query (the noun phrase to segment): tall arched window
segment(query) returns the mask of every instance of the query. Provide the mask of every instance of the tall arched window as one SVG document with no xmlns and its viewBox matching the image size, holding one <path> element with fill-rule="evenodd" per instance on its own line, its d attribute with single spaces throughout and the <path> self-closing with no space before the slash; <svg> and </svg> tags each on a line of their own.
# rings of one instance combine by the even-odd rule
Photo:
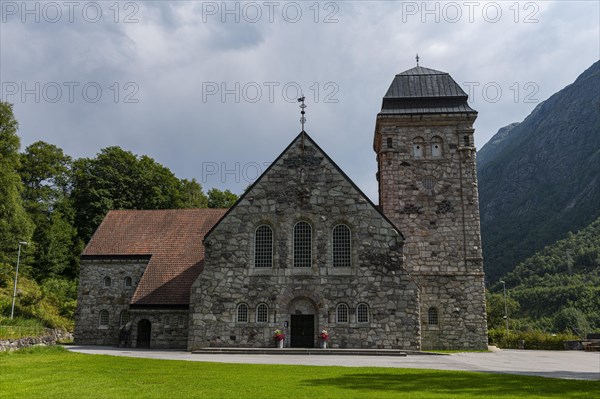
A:
<svg viewBox="0 0 600 399">
<path fill-rule="evenodd" d="M 360 323 L 368 323 L 369 321 L 369 309 L 367 304 L 363 303 L 362 303 L 357 306 L 356 314 L 357 312 L 357 322 Z"/>
<path fill-rule="evenodd" d="M 438 312 L 437 308 L 434 307 L 430 307 L 428 310 L 428 324 L 431 325 L 438 325 Z"/>
<path fill-rule="evenodd" d="M 238 323 L 247 323 L 248 321 L 248 306 L 243 303 L 238 305 L 237 310 L 237 317 L 236 319 Z"/>
<path fill-rule="evenodd" d="M 341 224 L 334 227 L 332 234 L 333 267 L 351 267 L 351 234 L 350 229 L 347 225 Z"/>
<path fill-rule="evenodd" d="M 107 327 L 109 323 L 109 314 L 108 310 L 101 310 L 99 314 L 99 326 L 102 327 Z"/>
<path fill-rule="evenodd" d="M 312 267 L 312 227 L 306 222 L 300 221 L 294 227 L 294 240 L 293 238 L 294 246 L 294 267 Z"/>
<path fill-rule="evenodd" d="M 424 157 L 424 139 L 421 137 L 416 137 L 413 141 L 413 155 L 415 159 L 419 159 Z"/>
<path fill-rule="evenodd" d="M 336 322 L 339 323 L 348 323 L 349 319 L 348 312 L 348 306 L 345 304 L 339 304 L 336 309 Z"/>
<path fill-rule="evenodd" d="M 129 313 L 127 310 L 123 310 L 120 314 L 120 321 L 119 323 L 121 327 L 125 326 L 129 321 Z"/>
<path fill-rule="evenodd" d="M 265 225 L 261 225 L 256 229 L 255 234 L 255 267 L 260 268 L 268 268 L 272 267 L 273 257 L 273 232 L 270 226 Z"/>
<path fill-rule="evenodd" d="M 110 287 L 111 285 L 111 278 L 107 276 L 105 278 L 104 276 L 103 283 L 104 287 Z"/>
<path fill-rule="evenodd" d="M 392 137 L 388 137 L 387 140 L 387 148 L 393 148 L 393 141 Z"/>
<path fill-rule="evenodd" d="M 132 285 L 132 278 L 128 276 L 126 278 L 125 276 L 124 282 L 124 286 L 127 287 L 131 287 Z"/>
<path fill-rule="evenodd" d="M 259 323 L 264 323 L 268 322 L 268 307 L 266 304 L 262 303 L 257 306 L 256 311 L 256 322 Z"/>
<path fill-rule="evenodd" d="M 443 143 L 442 138 L 438 136 L 434 136 L 432 139 L 431 146 L 431 153 L 433 158 L 439 158 L 443 156 Z"/>
</svg>

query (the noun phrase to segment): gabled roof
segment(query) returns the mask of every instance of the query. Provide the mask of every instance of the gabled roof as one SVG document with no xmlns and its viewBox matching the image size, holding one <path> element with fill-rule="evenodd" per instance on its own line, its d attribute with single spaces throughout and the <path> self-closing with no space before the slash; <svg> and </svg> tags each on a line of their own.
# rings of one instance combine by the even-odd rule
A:
<svg viewBox="0 0 600 399">
<path fill-rule="evenodd" d="M 103 258 L 125 256 L 150 256 L 150 260 L 131 300 L 131 305 L 151 305 L 188 306 L 191 286 L 202 270 L 204 255 L 204 247 L 202 243 L 204 236 L 225 213 L 227 209 L 176 209 L 174 210 L 122 210 L 110 211 L 96 231 L 82 254 L 82 259 L 98 257 Z"/>
<path fill-rule="evenodd" d="M 448 73 L 418 66 L 396 75 L 384 97 L 380 114 L 414 114 L 437 113 L 475 113 L 476 111 L 469 107 L 467 95 Z"/>
<path fill-rule="evenodd" d="M 290 150 L 294 145 L 304 145 L 304 143 L 308 143 L 316 149 L 333 167 L 353 188 L 359 196 L 360 196 L 387 222 L 392 226 L 404 241 L 405 237 L 401 232 L 387 216 L 381 212 L 380 208 L 373 203 L 370 199 L 350 178 L 329 156 L 303 129 L 269 166 L 246 190 L 239 198 L 233 206 L 227 210 L 221 220 L 217 221 L 211 229 L 206 233 L 205 237 L 208 237 L 218 226 L 221 221 L 225 219 L 227 215 L 237 207 L 253 189 L 270 171 Z"/>
</svg>

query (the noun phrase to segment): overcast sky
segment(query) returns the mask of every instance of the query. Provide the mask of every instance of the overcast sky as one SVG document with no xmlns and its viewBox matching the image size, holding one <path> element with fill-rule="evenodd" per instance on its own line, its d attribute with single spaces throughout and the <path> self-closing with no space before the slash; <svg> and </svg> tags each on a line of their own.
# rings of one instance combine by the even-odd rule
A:
<svg viewBox="0 0 600 399">
<path fill-rule="evenodd" d="M 343 2 L 199 2 L 81 2 L 77 1 L 31 2 L 1 0 L 0 61 L 1 99 L 12 103 L 21 128 L 22 149 L 39 139 L 57 145 L 72 157 L 92 157 L 103 147 L 116 145 L 140 155 L 145 153 L 169 168 L 180 178 L 196 178 L 207 191 L 212 186 L 240 193 L 274 159 L 300 131 L 299 108 L 295 98 L 303 91 L 308 106 L 306 130 L 371 199 L 377 202 L 376 165 L 372 144 L 376 116 L 394 75 L 415 66 L 415 53 L 419 53 L 421 66 L 448 72 L 470 96 L 470 105 L 480 113 L 475 124 L 478 149 L 501 127 L 526 117 L 538 103 L 575 80 L 577 76 L 600 58 L 600 9 L 597 1 L 534 2 L 421 2 L 365 1 Z"/>
</svg>

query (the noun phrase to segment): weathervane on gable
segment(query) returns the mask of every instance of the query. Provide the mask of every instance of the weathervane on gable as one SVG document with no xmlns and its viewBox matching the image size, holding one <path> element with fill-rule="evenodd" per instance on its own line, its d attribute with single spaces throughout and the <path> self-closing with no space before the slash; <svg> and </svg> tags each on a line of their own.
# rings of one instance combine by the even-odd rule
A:
<svg viewBox="0 0 600 399">
<path fill-rule="evenodd" d="M 301 116 L 300 120 L 302 129 L 302 132 L 304 132 L 304 125 L 306 121 L 305 114 L 305 108 L 307 107 L 304 102 L 305 100 L 305 96 L 303 96 L 297 99 L 298 102 L 301 102 L 300 109 L 301 107 Z"/>
<path fill-rule="evenodd" d="M 419 62 L 420 58 L 417 52 L 415 59 L 416 59 L 417 68 L 418 66 L 419 68 Z"/>
</svg>

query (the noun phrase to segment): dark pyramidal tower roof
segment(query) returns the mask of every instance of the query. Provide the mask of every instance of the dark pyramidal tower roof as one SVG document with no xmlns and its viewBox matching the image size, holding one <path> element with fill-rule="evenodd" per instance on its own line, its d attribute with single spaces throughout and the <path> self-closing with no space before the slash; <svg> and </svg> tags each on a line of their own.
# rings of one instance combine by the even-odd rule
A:
<svg viewBox="0 0 600 399">
<path fill-rule="evenodd" d="M 453 113 L 477 113 L 467 104 L 468 96 L 448 73 L 418 66 L 396 75 L 383 99 L 380 115 L 403 114 Z"/>
</svg>

